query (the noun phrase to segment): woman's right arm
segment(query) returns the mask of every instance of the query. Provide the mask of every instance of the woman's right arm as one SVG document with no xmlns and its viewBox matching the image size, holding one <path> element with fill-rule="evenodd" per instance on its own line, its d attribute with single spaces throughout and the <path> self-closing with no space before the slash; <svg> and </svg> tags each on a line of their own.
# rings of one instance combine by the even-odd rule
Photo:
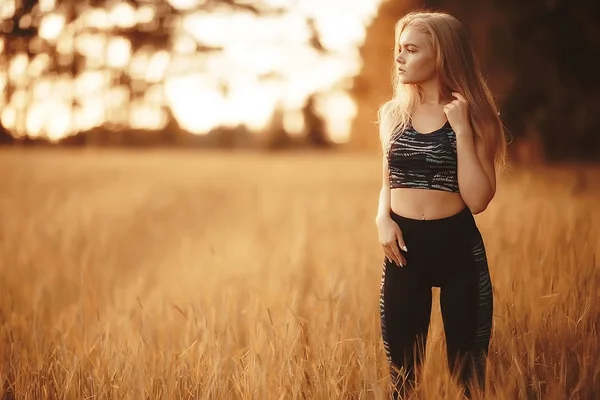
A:
<svg viewBox="0 0 600 400">
<path fill-rule="evenodd" d="M 382 187 L 380 192 L 378 210 L 376 218 L 376 223 L 382 219 L 390 218 L 391 204 L 391 191 L 389 181 L 389 170 L 387 160 L 387 158 L 384 154 L 383 159 L 383 166 Z"/>
<path fill-rule="evenodd" d="M 400 251 L 400 246 L 406 248 L 401 230 L 396 222 L 390 217 L 391 205 L 391 189 L 389 183 L 389 170 L 387 162 L 387 158 L 384 154 L 383 159 L 383 166 L 382 187 L 380 191 L 378 210 L 376 218 L 376 223 L 378 230 L 380 244 L 383 246 L 384 252 L 387 258 L 394 261 L 398 265 L 402 266 L 406 265 L 406 261 Z"/>
</svg>

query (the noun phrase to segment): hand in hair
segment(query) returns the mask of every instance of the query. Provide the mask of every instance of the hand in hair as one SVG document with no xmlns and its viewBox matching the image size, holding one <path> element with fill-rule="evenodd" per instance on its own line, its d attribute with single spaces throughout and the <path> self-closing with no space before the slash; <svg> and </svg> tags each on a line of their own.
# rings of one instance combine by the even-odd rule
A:
<svg viewBox="0 0 600 400">
<path fill-rule="evenodd" d="M 457 98 L 444 106 L 443 110 L 450 124 L 457 135 L 464 134 L 468 134 L 471 132 L 471 128 L 469 114 L 469 106 L 465 98 L 460 93 L 452 92 L 452 95 Z"/>
</svg>

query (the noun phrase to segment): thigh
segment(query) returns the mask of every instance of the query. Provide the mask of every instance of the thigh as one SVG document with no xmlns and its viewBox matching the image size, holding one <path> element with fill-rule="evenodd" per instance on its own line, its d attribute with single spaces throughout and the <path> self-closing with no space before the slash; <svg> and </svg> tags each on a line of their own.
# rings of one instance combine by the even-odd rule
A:
<svg viewBox="0 0 600 400">
<path fill-rule="evenodd" d="M 478 350 L 487 351 L 491 330 L 493 306 L 492 283 L 490 277 L 484 243 L 479 231 L 475 231 L 469 239 L 465 239 L 464 251 L 456 256 L 461 258 L 455 261 L 455 265 L 459 266 L 451 278 L 447 280 L 441 288 L 440 295 L 440 303 L 449 351 L 473 351 Z"/>
<path fill-rule="evenodd" d="M 431 288 L 420 274 L 421 270 L 414 264 L 408 267 L 398 267 L 390 262 L 386 262 L 382 282 L 380 305 L 383 321 L 390 339 L 405 345 L 412 344 L 418 334 L 427 334 L 430 319 L 432 295 Z"/>
</svg>

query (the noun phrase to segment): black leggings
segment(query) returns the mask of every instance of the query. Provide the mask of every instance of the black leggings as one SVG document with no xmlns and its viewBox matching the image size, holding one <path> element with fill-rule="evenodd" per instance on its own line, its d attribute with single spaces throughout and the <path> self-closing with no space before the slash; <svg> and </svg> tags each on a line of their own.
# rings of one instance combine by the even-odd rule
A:
<svg viewBox="0 0 600 400">
<path fill-rule="evenodd" d="M 492 289 L 483 239 L 470 211 L 466 206 L 461 212 L 445 218 L 430 220 L 410 219 L 391 212 L 391 217 L 401 228 L 408 252 L 401 251 L 407 262 L 406 267 L 399 267 L 394 262 L 386 261 L 383 268 L 380 295 L 380 311 L 383 342 L 389 363 L 395 398 L 410 392 L 414 385 L 415 369 L 421 362 L 424 355 L 432 302 L 432 287 L 440 287 L 440 303 L 446 340 L 448 367 L 465 387 L 467 396 L 471 395 L 468 381 L 473 377 L 480 387 L 484 388 L 485 363 L 491 334 L 493 302 Z"/>
</svg>

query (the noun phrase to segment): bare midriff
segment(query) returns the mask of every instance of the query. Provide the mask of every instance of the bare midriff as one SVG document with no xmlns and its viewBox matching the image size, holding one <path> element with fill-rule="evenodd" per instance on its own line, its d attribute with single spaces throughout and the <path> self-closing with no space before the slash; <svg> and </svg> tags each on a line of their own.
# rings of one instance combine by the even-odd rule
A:
<svg viewBox="0 0 600 400">
<path fill-rule="evenodd" d="M 466 205 L 459 193 L 448 192 L 439 190 L 435 190 L 404 188 L 395 188 L 390 191 L 391 209 L 394 213 L 407 218 L 424 220 L 441 219 L 456 214 L 465 208 Z"/>
</svg>

